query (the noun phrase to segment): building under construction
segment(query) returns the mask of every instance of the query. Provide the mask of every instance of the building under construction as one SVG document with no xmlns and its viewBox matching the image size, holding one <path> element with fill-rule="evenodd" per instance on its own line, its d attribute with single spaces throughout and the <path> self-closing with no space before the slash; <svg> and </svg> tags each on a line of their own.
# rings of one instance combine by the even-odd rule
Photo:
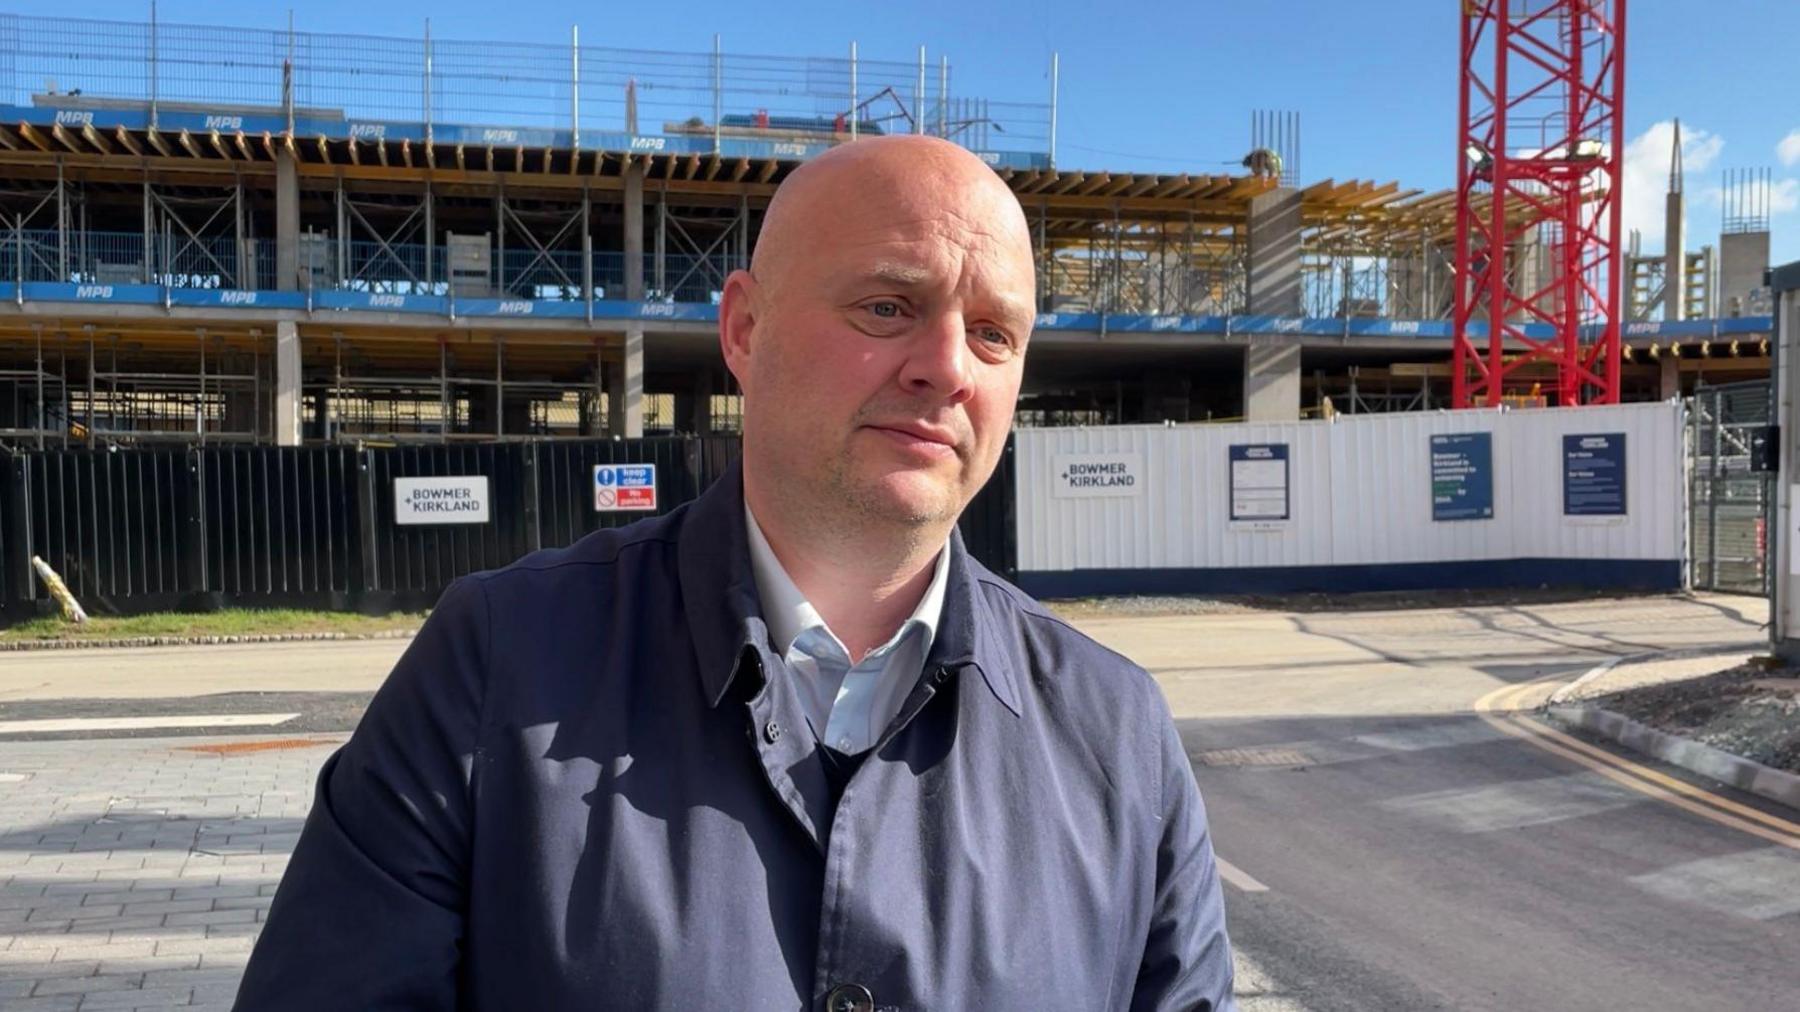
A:
<svg viewBox="0 0 1800 1012">
<path fill-rule="evenodd" d="M 1162 175 L 1071 168 L 1056 157 L 1056 90 L 1036 101 L 999 101 L 960 92 L 947 60 L 806 59 L 705 52 L 687 54 L 554 46 L 0 15 L 0 47 L 8 51 L 0 107 L 0 442 L 20 446 L 177 442 L 447 441 L 733 431 L 739 403 L 716 347 L 716 299 L 728 273 L 748 264 L 763 209 L 788 171 L 817 153 L 865 135 L 904 132 L 948 137 L 982 156 L 1017 194 L 1035 234 L 1040 311 L 1018 416 L 1023 425 L 1255 418 L 1442 407 L 1450 401 L 1456 193 L 1414 191 L 1397 182 L 1300 180 L 1297 118 L 1256 115 L 1249 138 L 1204 147 L 1251 151 L 1241 172 Z M 1725 223 L 1720 249 L 1691 254 L 1673 225 L 1666 257 L 1632 250 L 1621 396 L 1636 401 L 1768 372 L 1767 208 L 1746 176 L 1741 212 Z M 1529 232 L 1505 253 L 1505 272 L 1550 271 L 1545 244 Z M 1545 403 L 1552 376 L 1522 369 L 1507 376 L 1509 403 Z M 1678 163 L 1671 182 L 1671 222 L 1681 218 Z"/>
</svg>

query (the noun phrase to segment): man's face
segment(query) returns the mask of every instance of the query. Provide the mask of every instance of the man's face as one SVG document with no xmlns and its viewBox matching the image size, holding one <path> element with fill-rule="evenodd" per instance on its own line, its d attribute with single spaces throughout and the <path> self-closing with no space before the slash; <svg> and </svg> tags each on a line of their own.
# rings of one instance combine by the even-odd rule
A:
<svg viewBox="0 0 1800 1012">
<path fill-rule="evenodd" d="M 778 276 L 757 279 L 756 315 L 747 362 L 732 363 L 746 395 L 746 453 L 764 488 L 804 505 L 836 505 L 863 519 L 918 526 L 953 521 L 992 472 L 1009 430 L 1034 313 L 1034 269 L 1016 200 L 993 180 L 940 181 L 865 187 L 860 198 L 826 201 L 831 209 L 782 260 Z"/>
</svg>

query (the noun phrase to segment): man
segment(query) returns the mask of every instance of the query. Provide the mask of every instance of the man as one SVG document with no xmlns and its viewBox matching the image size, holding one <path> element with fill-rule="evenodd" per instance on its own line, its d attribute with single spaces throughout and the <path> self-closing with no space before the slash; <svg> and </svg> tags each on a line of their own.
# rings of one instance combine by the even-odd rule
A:
<svg viewBox="0 0 1800 1012">
<path fill-rule="evenodd" d="M 891 137 L 847 144 L 796 170 L 771 202 L 750 271 L 731 275 L 721 303 L 721 348 L 745 395 L 743 460 L 691 506 L 454 584 L 374 700 L 351 741 L 320 772 L 318 795 L 242 984 L 239 1009 L 350 1009 L 1188 1010 L 1232 1008 L 1230 956 L 1212 850 L 1192 771 L 1156 686 L 1144 671 L 1078 634 L 970 559 L 953 526 L 1004 450 L 1034 315 L 1033 256 L 1021 207 L 992 171 L 968 152 L 935 138 Z"/>
</svg>

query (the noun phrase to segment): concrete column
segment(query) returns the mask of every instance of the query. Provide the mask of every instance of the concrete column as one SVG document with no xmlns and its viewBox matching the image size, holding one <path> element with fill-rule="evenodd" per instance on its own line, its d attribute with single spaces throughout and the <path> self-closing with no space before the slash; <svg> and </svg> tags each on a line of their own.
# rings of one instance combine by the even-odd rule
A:
<svg viewBox="0 0 1800 1012">
<path fill-rule="evenodd" d="M 589 388 L 582 392 L 582 402 L 581 417 L 578 431 L 581 436 L 592 437 L 601 435 L 605 421 L 598 416 L 605 402 L 606 384 L 606 370 L 603 362 L 598 360 L 598 350 L 588 377 Z"/>
<path fill-rule="evenodd" d="M 1299 420 L 1301 412 L 1301 347 L 1297 341 L 1287 337 L 1253 336 L 1244 351 L 1243 392 L 1243 413 L 1247 420 L 1254 422 Z"/>
<path fill-rule="evenodd" d="M 684 393 L 679 392 L 674 395 L 674 415 L 677 428 L 695 435 L 705 436 L 711 433 L 710 401 L 711 395 L 711 377 L 703 372 L 694 376 L 691 391 Z"/>
<path fill-rule="evenodd" d="M 1186 422 L 1191 421 L 1192 407 L 1192 383 L 1188 376 L 1163 370 L 1142 373 L 1138 385 L 1139 401 L 1136 421 L 1141 423 Z"/>
<path fill-rule="evenodd" d="M 300 222 L 297 167 L 293 155 L 285 148 L 278 148 L 276 160 L 276 260 L 277 290 L 290 291 L 299 289 L 300 260 L 299 255 Z"/>
<path fill-rule="evenodd" d="M 230 389 L 225 395 L 225 422 L 222 427 L 227 432 L 256 432 L 256 391 L 245 391 L 245 389 Z"/>
<path fill-rule="evenodd" d="M 305 433 L 305 438 L 323 441 L 327 436 L 329 401 L 328 396 L 318 396 L 313 403 L 312 417 Z"/>
<path fill-rule="evenodd" d="M 511 438 L 526 435 L 530 427 L 530 399 L 527 394 L 509 389 L 499 404 L 500 414 L 497 421 L 495 413 L 497 399 L 494 389 L 490 387 L 470 388 L 468 426 L 470 432 L 500 435 Z"/>
<path fill-rule="evenodd" d="M 1659 400 L 1667 400 L 1681 396 L 1680 368 L 1678 359 L 1672 355 L 1659 359 Z"/>
<path fill-rule="evenodd" d="M 301 442 L 300 417 L 302 400 L 301 379 L 301 347 L 296 324 L 290 320 L 276 323 L 275 356 L 274 437 L 278 446 L 298 446 Z"/>
<path fill-rule="evenodd" d="M 1251 199 L 1247 232 L 1248 274 L 1248 311 L 1254 315 L 1298 316 L 1303 314 L 1301 279 L 1301 193 L 1294 188 L 1278 188 Z M 1244 354 L 1243 404 L 1245 417 L 1253 421 L 1298 420 L 1301 404 L 1300 345 L 1284 338 L 1252 335 Z"/>
<path fill-rule="evenodd" d="M 1751 294 L 1762 288 L 1764 275 L 1769 265 L 1770 251 L 1770 233 L 1765 231 L 1721 235 L 1718 312 L 1724 317 L 1754 315 L 1757 308 Z"/>
<path fill-rule="evenodd" d="M 625 299 L 633 301 L 644 299 L 644 165 L 635 160 L 626 169 L 624 175 L 623 239 L 622 246 L 625 258 Z"/>
<path fill-rule="evenodd" d="M 1665 211 L 1664 321 L 1678 321 L 1685 317 L 1686 274 L 1684 193 L 1680 192 L 1667 193 Z"/>
<path fill-rule="evenodd" d="M 578 407 L 577 436 L 588 437 L 594 436 L 592 420 L 592 412 L 593 396 L 592 392 L 583 390 L 578 393 Z"/>
<path fill-rule="evenodd" d="M 1389 263 L 1390 288 L 1386 310 L 1389 316 L 1400 319 L 1421 319 L 1427 317 L 1424 308 L 1425 265 L 1422 258 L 1416 255 L 1390 257 Z"/>
<path fill-rule="evenodd" d="M 643 331 L 641 325 L 633 324 L 628 327 L 622 343 L 620 362 L 607 364 L 608 426 L 609 434 L 616 437 L 641 438 L 644 433 L 644 382 Z"/>
<path fill-rule="evenodd" d="M 1301 280 L 1301 192 L 1293 188 L 1279 188 L 1253 198 L 1250 205 L 1247 232 L 1248 274 L 1248 312 L 1260 315 L 1299 316 L 1303 311 Z"/>
</svg>

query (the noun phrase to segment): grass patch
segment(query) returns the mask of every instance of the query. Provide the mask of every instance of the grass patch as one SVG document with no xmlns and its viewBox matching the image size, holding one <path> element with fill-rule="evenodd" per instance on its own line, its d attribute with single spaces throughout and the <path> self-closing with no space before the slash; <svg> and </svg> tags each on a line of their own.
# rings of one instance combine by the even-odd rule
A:
<svg viewBox="0 0 1800 1012">
<path fill-rule="evenodd" d="M 94 616 L 80 626 L 55 617 L 31 619 L 0 630 L 0 642 L 165 637 L 238 636 L 310 633 L 336 633 L 358 635 L 417 628 L 424 620 L 426 612 L 397 612 L 377 617 L 358 613 L 294 609 L 227 609 L 213 612 L 187 613 L 164 612 L 122 617 Z"/>
</svg>

